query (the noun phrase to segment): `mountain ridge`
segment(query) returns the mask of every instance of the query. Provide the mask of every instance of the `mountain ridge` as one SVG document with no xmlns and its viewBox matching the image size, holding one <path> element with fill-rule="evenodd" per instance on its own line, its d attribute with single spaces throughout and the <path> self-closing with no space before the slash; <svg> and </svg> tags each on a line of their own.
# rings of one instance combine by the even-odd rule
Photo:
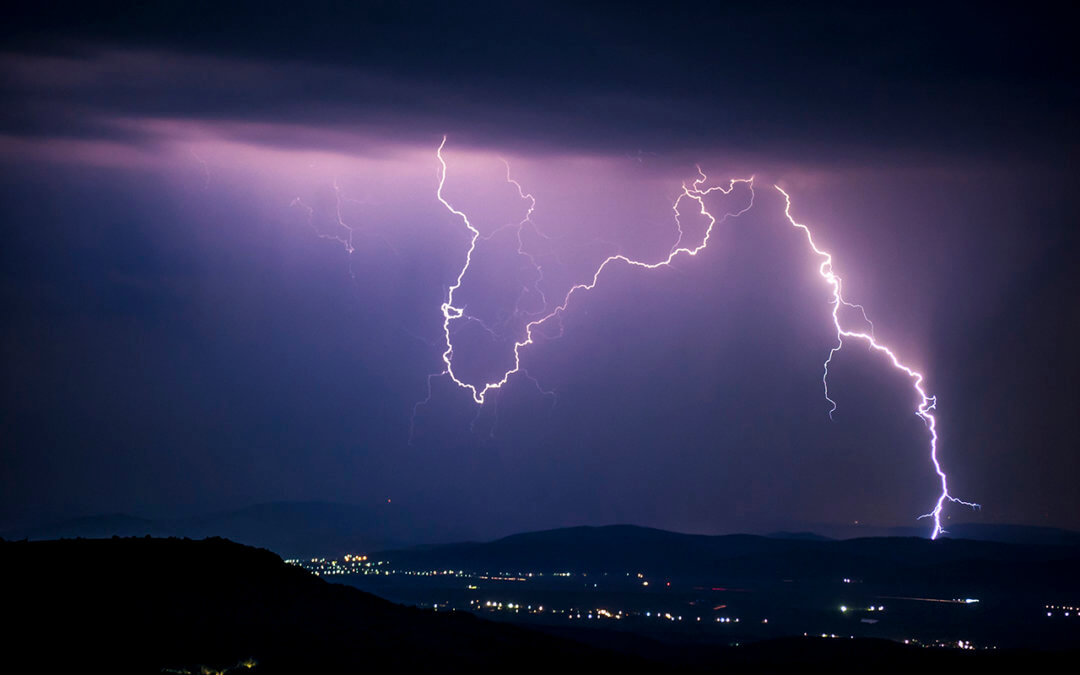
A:
<svg viewBox="0 0 1080 675">
<path fill-rule="evenodd" d="M 451 569 L 477 572 L 608 573 L 620 575 L 642 573 L 660 576 L 724 578 L 730 580 L 817 580 L 853 577 L 964 589 L 1010 588 L 1022 584 L 1026 590 L 1043 587 L 1063 591 L 1080 589 L 1073 570 L 1080 568 L 1080 546 L 1030 545 L 956 539 L 932 540 L 912 537 L 863 538 L 843 540 L 783 539 L 752 535 L 696 535 L 625 525 L 593 527 L 585 526 L 516 534 L 489 542 L 469 542 L 374 552 L 369 556 L 401 569 Z"/>
<path fill-rule="evenodd" d="M 315 501 L 281 501 L 260 503 L 245 507 L 180 518 L 151 519 L 122 513 L 102 514 L 63 520 L 39 526 L 13 529 L 0 533 L 0 537 L 10 540 L 28 539 L 35 540 L 82 537 L 97 538 L 116 536 L 171 536 L 195 538 L 218 536 L 249 545 L 270 549 L 288 557 L 321 556 L 400 549 L 422 545 L 440 545 L 452 543 L 485 543 L 470 536 L 464 531 L 453 532 L 433 527 L 417 529 L 410 514 L 399 506 L 390 504 L 360 505 Z M 971 523 L 951 526 L 946 538 L 1040 545 L 1080 546 L 1080 533 L 1039 526 Z M 796 541 L 845 541 L 864 537 L 827 537 L 813 531 L 804 530 L 797 532 L 778 531 L 763 535 L 745 535 Z M 903 538 L 925 538 L 925 531 L 913 528 L 878 528 L 868 533 Z M 655 532 L 671 532 L 657 528 L 625 524 L 599 526 L 585 525 L 573 527 L 636 527 Z M 735 535 L 683 535 L 706 537 Z M 572 529 L 555 528 L 538 532 Z"/>
</svg>

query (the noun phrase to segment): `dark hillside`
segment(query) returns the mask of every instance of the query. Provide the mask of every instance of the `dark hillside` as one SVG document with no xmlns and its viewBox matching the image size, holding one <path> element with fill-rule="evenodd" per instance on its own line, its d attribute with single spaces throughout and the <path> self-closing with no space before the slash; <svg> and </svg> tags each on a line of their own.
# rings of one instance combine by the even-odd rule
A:
<svg viewBox="0 0 1080 675">
<path fill-rule="evenodd" d="M 547 670 L 573 663 L 583 667 L 610 667 L 625 660 L 618 655 L 508 625 L 494 624 L 462 613 L 443 614 L 400 606 L 352 588 L 328 583 L 299 568 L 285 564 L 276 554 L 218 539 L 192 540 L 143 538 L 0 543 L 0 573 L 4 582 L 4 612 L 8 617 L 4 660 L 22 666 L 16 671 L 161 673 L 163 668 L 198 672 L 201 665 L 221 669 L 253 659 L 258 673 L 358 672 L 376 667 L 390 672 L 488 672 L 522 664 Z"/>
</svg>

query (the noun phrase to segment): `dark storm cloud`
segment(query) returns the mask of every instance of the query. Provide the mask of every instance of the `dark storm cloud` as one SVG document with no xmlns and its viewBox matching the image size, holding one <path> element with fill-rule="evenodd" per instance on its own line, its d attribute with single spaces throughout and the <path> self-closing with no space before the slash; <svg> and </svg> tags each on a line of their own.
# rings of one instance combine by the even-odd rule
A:
<svg viewBox="0 0 1080 675">
<path fill-rule="evenodd" d="M 52 7 L 18 17 L 4 26 L 4 133 L 112 137 L 107 120 L 140 116 L 264 122 L 374 129 L 400 135 L 452 132 L 457 138 L 506 147 L 574 147 L 616 152 L 713 148 L 821 160 L 854 156 L 864 159 L 884 150 L 920 155 L 1059 156 L 1075 145 L 1076 59 L 1064 17 L 1048 11 L 908 4 L 890 10 L 862 4 L 719 6 L 708 3 L 665 3 L 661 6 L 502 3 L 118 3 Z"/>
</svg>

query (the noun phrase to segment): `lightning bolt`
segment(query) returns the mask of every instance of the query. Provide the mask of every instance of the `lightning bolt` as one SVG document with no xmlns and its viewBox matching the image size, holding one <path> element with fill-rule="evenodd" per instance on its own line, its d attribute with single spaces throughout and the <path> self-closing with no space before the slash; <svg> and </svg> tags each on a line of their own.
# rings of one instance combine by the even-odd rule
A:
<svg viewBox="0 0 1080 675">
<path fill-rule="evenodd" d="M 342 195 L 336 177 L 332 184 L 334 196 L 334 214 L 336 226 L 345 233 L 344 236 L 335 232 L 322 232 L 315 224 L 315 209 L 303 201 L 300 197 L 296 197 L 290 204 L 291 207 L 300 207 L 307 212 L 309 225 L 317 237 L 338 242 L 350 256 L 356 251 L 353 242 L 354 228 L 345 222 L 342 213 Z"/>
<path fill-rule="evenodd" d="M 331 183 L 334 198 L 333 207 L 333 224 L 336 229 L 329 232 L 323 231 L 316 222 L 319 211 L 300 197 L 296 197 L 290 202 L 289 207 L 302 209 L 306 215 L 307 226 L 313 231 L 316 237 L 334 242 L 342 247 L 349 261 L 349 274 L 355 284 L 356 276 L 353 266 L 353 257 L 356 252 L 354 241 L 355 236 L 360 230 L 346 222 L 343 213 L 343 202 L 350 202 L 356 204 L 365 204 L 362 200 L 352 199 L 344 196 L 336 176 Z M 396 257 L 400 259 L 400 254 L 396 247 L 380 232 L 366 233 L 377 239 Z"/>
<path fill-rule="evenodd" d="M 791 200 L 789 194 L 778 186 L 774 186 L 785 198 L 785 216 L 792 226 L 804 232 L 809 246 L 822 260 L 818 270 L 820 275 L 832 288 L 832 318 L 837 337 L 837 344 L 830 351 L 824 365 L 823 382 L 826 400 L 831 404 L 830 419 L 837 408 L 835 401 L 828 396 L 828 368 L 835 354 L 841 350 L 845 338 L 863 341 L 873 350 L 886 356 L 893 367 L 908 376 L 919 399 L 915 414 L 925 422 L 929 433 L 930 458 L 940 482 L 941 491 L 931 511 L 920 516 L 919 519 L 931 518 L 934 524 L 931 538 L 935 539 L 945 532 L 941 525 L 941 514 L 947 501 L 980 509 L 978 504 L 964 501 L 951 495 L 948 486 L 948 478 L 939 461 L 938 446 L 937 422 L 933 412 L 936 408 L 936 398 L 928 394 L 924 387 L 924 375 L 904 364 L 891 349 L 877 340 L 871 331 L 857 330 L 846 329 L 840 319 L 841 306 L 856 309 L 861 312 L 865 320 L 866 314 L 862 306 L 847 302 L 843 299 L 841 278 L 834 272 L 832 255 L 817 246 L 808 227 L 796 221 L 791 214 Z"/>
<path fill-rule="evenodd" d="M 490 392 L 501 389 L 512 377 L 522 371 L 521 349 L 534 344 L 534 331 L 565 312 L 575 294 L 594 289 L 608 265 L 619 263 L 647 269 L 655 269 L 668 266 L 680 255 L 695 256 L 707 247 L 715 225 L 731 217 L 738 217 L 753 207 L 753 178 L 731 180 L 727 189 L 720 186 L 700 189 L 706 178 L 699 168 L 699 178 L 690 186 L 683 184 L 681 193 L 673 205 L 677 224 L 680 214 L 680 205 L 685 197 L 698 202 L 700 212 L 709 222 L 702 243 L 695 247 L 675 246 L 665 259 L 655 262 L 647 262 L 633 259 L 621 254 L 610 255 L 602 261 L 588 282 L 574 285 L 568 290 L 561 303 L 548 313 L 525 324 L 525 338 L 515 341 L 513 348 L 514 365 L 498 379 L 479 385 L 466 382 L 458 377 L 454 370 L 451 324 L 458 319 L 467 318 L 464 308 L 454 306 L 454 293 L 459 289 L 470 266 L 480 232 L 469 220 L 467 215 L 450 204 L 443 195 L 448 166 L 441 154 L 447 139 L 445 135 L 436 153 L 440 168 L 436 197 L 449 212 L 461 220 L 471 234 L 464 262 L 441 307 L 446 348 L 442 354 L 444 369 L 429 376 L 429 399 L 431 378 L 446 375 L 459 387 L 468 390 L 477 404 L 483 404 Z M 747 184 L 751 192 L 751 202 L 740 211 L 726 214 L 719 220 L 708 211 L 703 198 L 716 190 L 729 195 L 737 183 Z M 680 240 L 683 233 L 679 224 Z"/>
<path fill-rule="evenodd" d="M 428 397 L 414 406 L 414 422 L 417 408 L 430 402 L 432 380 L 446 375 L 458 387 L 468 390 L 476 403 L 483 406 L 489 394 L 499 390 L 517 373 L 527 374 L 521 364 L 521 351 L 534 343 L 535 331 L 564 313 L 575 295 L 595 288 L 609 265 L 621 264 L 651 270 L 669 266 L 680 256 L 694 257 L 707 247 L 716 224 L 742 215 L 754 207 L 754 177 L 731 179 L 726 186 L 704 187 L 708 179 L 705 173 L 697 166 L 698 177 L 690 184 L 683 183 L 681 192 L 672 205 L 678 236 L 666 258 L 652 262 L 634 259 L 620 253 L 608 256 L 601 262 L 587 282 L 575 284 L 567 292 L 560 303 L 545 314 L 526 323 L 523 338 L 514 342 L 514 364 L 497 379 L 479 385 L 464 381 L 454 371 L 454 351 L 451 326 L 457 320 L 480 320 L 465 314 L 465 308 L 454 305 L 454 294 L 461 286 L 471 264 L 478 240 L 484 238 L 465 213 L 455 208 L 443 195 L 448 167 L 442 153 L 447 140 L 445 135 L 436 152 L 439 165 L 437 199 L 452 215 L 461 220 L 471 235 L 464 261 L 441 306 L 445 349 L 442 353 L 443 370 L 427 377 Z M 830 395 L 828 378 L 830 365 L 846 339 L 863 342 L 873 351 L 885 356 L 895 369 L 907 375 L 918 398 L 915 414 L 925 423 L 929 434 L 929 457 L 940 482 L 941 491 L 931 510 L 918 518 L 933 520 L 932 540 L 944 533 L 940 520 L 946 503 L 955 503 L 978 509 L 979 504 L 958 499 L 949 492 L 947 475 L 939 462 L 935 397 L 927 393 L 924 384 L 924 375 L 902 362 L 895 352 L 876 338 L 873 325 L 862 305 L 844 300 L 841 279 L 834 271 L 832 254 L 818 247 L 809 228 L 795 220 L 791 213 L 791 197 L 778 186 L 773 186 L 785 198 L 785 216 L 792 227 L 802 231 L 810 248 L 822 261 L 817 271 L 832 290 L 831 314 L 837 342 L 830 350 L 823 366 L 822 384 L 831 420 L 838 406 Z M 726 195 L 733 191 L 737 183 L 746 184 L 750 191 L 750 202 L 745 208 L 716 217 L 706 207 L 704 198 L 717 190 Z M 693 247 L 683 245 L 684 234 L 681 222 L 683 201 L 687 199 L 697 202 L 699 213 L 707 219 L 708 225 L 701 243 Z M 529 258 L 538 274 L 536 285 L 543 278 L 542 270 L 533 256 L 526 251 L 521 236 L 522 229 L 530 220 L 537 201 L 512 179 L 507 163 L 507 181 L 515 185 L 521 198 L 530 202 L 526 216 L 517 225 L 518 253 Z M 857 328 L 848 327 L 841 318 L 841 307 L 858 312 L 865 326 Z M 539 382 L 528 376 L 540 389 Z M 495 333 L 481 322 L 485 329 Z"/>
<path fill-rule="evenodd" d="M 477 241 L 490 241 L 503 231 L 514 228 L 517 245 L 517 254 L 527 259 L 534 275 L 531 283 L 523 285 L 514 303 L 514 310 L 504 323 L 504 325 L 523 313 L 530 318 L 543 313 L 549 303 L 540 285 L 544 280 L 543 268 L 536 256 L 527 250 L 523 237 L 526 226 L 530 227 L 535 236 L 550 241 L 550 237 L 545 234 L 532 222 L 531 217 L 536 207 L 536 199 L 529 193 L 525 192 L 521 184 L 512 177 L 509 162 L 502 160 L 506 170 L 506 182 L 515 188 L 520 199 L 529 203 L 524 217 L 516 223 L 511 222 L 497 228 L 487 234 L 477 237 Z M 461 318 L 477 324 L 497 341 L 502 339 L 501 332 L 481 319 L 471 314 L 463 314 Z M 539 299 L 540 309 L 534 312 L 522 311 L 521 305 L 524 298 L 531 293 Z M 545 394 L 552 393 L 540 389 Z"/>
</svg>

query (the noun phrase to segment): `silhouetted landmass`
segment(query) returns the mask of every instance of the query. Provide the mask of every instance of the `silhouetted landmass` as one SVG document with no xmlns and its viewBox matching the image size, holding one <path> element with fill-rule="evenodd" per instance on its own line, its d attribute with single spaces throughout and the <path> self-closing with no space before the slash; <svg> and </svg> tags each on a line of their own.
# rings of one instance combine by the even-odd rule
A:
<svg viewBox="0 0 1080 675">
<path fill-rule="evenodd" d="M 1024 592 L 1045 589 L 1060 593 L 1080 592 L 1080 546 L 1032 546 L 950 539 L 935 541 L 917 538 L 872 538 L 847 540 L 783 539 L 746 535 L 705 536 L 683 534 L 633 526 L 567 528 L 515 535 L 487 543 L 464 543 L 377 553 L 376 557 L 408 569 L 458 569 L 474 571 L 603 572 L 618 574 L 637 572 L 678 577 L 705 577 L 735 581 L 792 579 L 804 581 L 835 580 L 844 577 L 898 585 L 915 585 L 924 590 L 940 588 L 950 593 L 977 596 L 981 592 L 1013 589 Z"/>
<path fill-rule="evenodd" d="M 7 672 L 122 672 L 161 673 L 163 668 L 198 671 L 200 665 L 222 668 L 254 659 L 257 673 L 384 672 L 491 672 L 522 664 L 553 670 L 573 663 L 588 667 L 627 666 L 629 659 L 575 642 L 511 626 L 484 621 L 463 613 L 440 613 L 399 606 L 353 588 L 330 584 L 268 552 L 221 540 L 119 539 L 0 543 L 0 572 L 4 581 L 5 661 L 20 667 Z"/>
<path fill-rule="evenodd" d="M 1025 545 L 1066 546 L 1080 547 L 1080 533 L 1064 529 L 1049 527 L 1008 524 L 976 523 L 949 524 L 946 538 L 1019 544 Z M 880 536 L 901 537 L 918 537 L 927 535 L 925 527 L 920 528 L 910 527 L 894 527 L 880 530 Z"/>
<path fill-rule="evenodd" d="M 140 537 L 144 536 L 193 538 L 222 537 L 236 542 L 271 550 L 285 557 L 335 556 L 347 553 L 367 553 L 422 544 L 437 544 L 463 540 L 469 536 L 466 532 L 416 527 L 417 519 L 397 504 L 352 505 L 321 502 L 274 502 L 193 517 L 173 519 L 149 519 L 120 514 L 100 515 L 5 531 L 0 536 L 9 540 L 43 540 L 65 538 Z M 1031 545 L 1071 546 L 1080 548 L 1080 533 L 1045 527 L 970 523 L 949 525 L 949 538 Z M 819 525 L 793 532 L 782 531 L 768 534 L 766 538 L 811 541 L 875 537 L 925 538 L 928 530 L 925 526 L 897 528 L 844 527 Z M 819 532 L 828 532 L 836 536 L 822 536 Z"/>
<path fill-rule="evenodd" d="M 718 647 L 692 643 L 674 643 L 645 638 L 639 635 L 606 630 L 543 627 L 539 629 L 550 635 L 578 640 L 590 645 L 633 656 L 646 662 L 661 662 L 682 672 L 783 673 L 825 672 L 840 669 L 845 672 L 900 673 L 913 674 L 975 672 L 967 669 L 1003 669 L 995 672 L 1020 672 L 1050 668 L 1064 662 L 1075 662 L 1078 651 L 1042 652 L 1026 650 L 1001 650 L 967 651 L 917 647 L 888 640 L 866 638 L 849 640 L 799 636 L 764 640 L 734 647 Z"/>
<path fill-rule="evenodd" d="M 116 539 L 0 543 L 0 577 L 4 582 L 5 639 L 2 663 L 9 672 L 98 672 L 121 673 L 200 672 L 201 665 L 231 672 L 280 673 L 395 672 L 584 672 L 588 671 L 673 672 L 790 672 L 792 667 L 872 667 L 875 672 L 943 672 L 965 667 L 1048 668 L 1051 656 L 1027 652 L 963 652 L 916 648 L 879 640 L 784 639 L 735 648 L 669 644 L 605 631 L 532 630 L 485 621 L 464 613 L 439 613 L 400 606 L 352 588 L 326 582 L 268 552 L 220 540 Z"/>
<path fill-rule="evenodd" d="M 764 536 L 769 538 L 817 541 L 827 541 L 833 539 L 831 538 L 811 532 L 806 532 L 802 531 L 798 532 L 780 531 L 770 533 Z"/>
</svg>

